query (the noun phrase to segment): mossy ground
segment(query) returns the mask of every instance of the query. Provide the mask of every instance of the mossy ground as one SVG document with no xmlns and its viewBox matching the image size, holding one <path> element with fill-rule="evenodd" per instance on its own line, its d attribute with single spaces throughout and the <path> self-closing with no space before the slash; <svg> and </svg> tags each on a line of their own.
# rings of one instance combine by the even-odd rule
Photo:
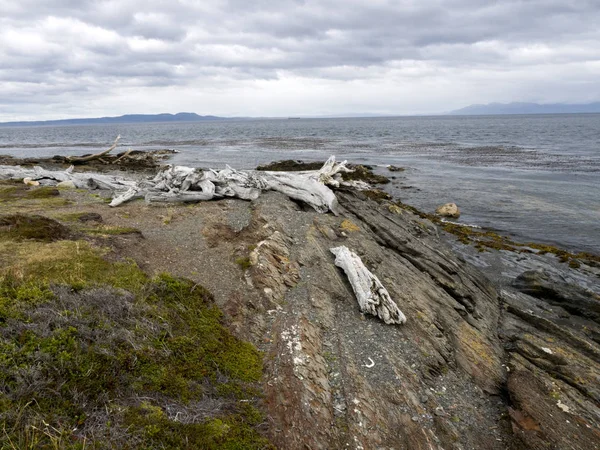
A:
<svg viewBox="0 0 600 450">
<path fill-rule="evenodd" d="M 69 200 L 61 197 L 58 189 L 50 187 L 35 187 L 27 186 L 21 182 L 2 180 L 0 183 L 0 209 L 3 214 L 44 211 L 59 207 L 63 207 L 71 203 Z"/>
<path fill-rule="evenodd" d="M 59 240 L 37 240 L 6 235 L 0 241 L 0 447 L 17 449 L 40 448 L 126 448 L 237 449 L 270 448 L 269 443 L 256 431 L 263 419 L 256 406 L 260 393 L 257 386 L 262 374 L 262 356 L 251 344 L 238 339 L 229 332 L 209 292 L 190 281 L 165 275 L 150 279 L 133 261 L 119 259 L 110 248 L 98 247 L 98 237 L 90 238 L 81 229 L 91 225 L 65 222 L 62 226 L 73 228 Z M 13 201 L 27 206 L 30 199 L 20 198 Z M 105 234 L 106 227 L 98 224 L 98 231 Z"/>
<path fill-rule="evenodd" d="M 69 237 L 69 230 L 58 222 L 52 219 L 43 216 L 35 215 L 13 214 L 15 215 L 0 215 L 0 239 L 7 240 L 5 239 L 20 241 L 28 239 L 47 242 L 63 239 Z"/>
</svg>

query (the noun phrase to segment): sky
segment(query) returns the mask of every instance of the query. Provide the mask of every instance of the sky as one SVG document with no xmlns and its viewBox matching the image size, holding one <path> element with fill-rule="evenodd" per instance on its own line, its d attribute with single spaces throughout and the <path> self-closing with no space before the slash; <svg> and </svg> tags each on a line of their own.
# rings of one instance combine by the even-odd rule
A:
<svg viewBox="0 0 600 450">
<path fill-rule="evenodd" d="M 493 102 L 586 103 L 600 100 L 600 0 L 509 0 L 503 1 L 463 0 L 131 0 L 0 0 L 0 121 L 112 116 L 130 113 L 192 112 L 225 116 L 336 116 L 370 114 L 393 115 L 441 113 L 472 104 Z"/>
</svg>

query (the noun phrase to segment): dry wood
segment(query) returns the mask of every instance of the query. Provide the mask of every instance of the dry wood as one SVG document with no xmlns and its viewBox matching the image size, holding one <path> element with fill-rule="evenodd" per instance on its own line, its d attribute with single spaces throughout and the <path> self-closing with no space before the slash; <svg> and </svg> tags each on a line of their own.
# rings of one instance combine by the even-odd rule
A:
<svg viewBox="0 0 600 450">
<path fill-rule="evenodd" d="M 113 144 L 110 148 L 101 152 L 95 154 L 84 156 L 69 156 L 65 159 L 70 162 L 78 163 L 90 161 L 96 159 L 100 159 L 104 155 L 109 153 L 117 147 L 119 139 L 120 139 L 120 135 L 118 135 Z"/>
<path fill-rule="evenodd" d="M 250 200 L 256 199 L 263 190 L 274 190 L 283 193 L 291 198 L 305 202 L 321 213 L 329 211 L 337 213 L 337 198 L 329 186 L 338 187 L 341 183 L 340 173 L 351 171 L 346 166 L 346 161 L 337 164 L 334 157 L 330 157 L 320 170 L 301 172 L 274 172 L 240 171 L 228 166 L 221 170 L 203 170 L 181 166 L 169 166 L 159 172 L 152 180 L 145 182 L 144 187 L 140 184 L 126 192 L 117 193 L 110 205 L 117 206 L 133 198 L 144 196 L 148 202 L 184 202 L 208 200 L 223 197 L 233 197 Z"/>
<path fill-rule="evenodd" d="M 391 298 L 388 292 L 376 276 L 366 268 L 359 256 L 352 252 L 345 246 L 335 247 L 329 250 L 336 256 L 335 265 L 343 269 L 346 274 L 355 294 L 360 307 L 361 311 L 367 313 L 377 316 L 387 324 L 402 324 L 406 322 L 406 317 L 400 310 L 397 305 Z"/>
<path fill-rule="evenodd" d="M 83 174 L 73 173 L 73 165 L 65 171 L 49 171 L 36 166 L 33 170 L 14 166 L 0 166 L 0 178 L 28 178 L 43 185 L 54 185 L 63 181 L 71 181 L 79 188 L 113 190 L 113 199 L 109 206 L 117 206 L 132 199 L 145 197 L 148 202 L 185 202 L 209 200 L 213 198 L 232 197 L 249 200 L 257 199 L 262 191 L 271 190 L 280 192 L 293 199 L 302 201 L 322 213 L 330 211 L 337 215 L 338 204 L 336 196 L 330 187 L 353 186 L 360 189 L 364 184 L 345 183 L 341 179 L 341 172 L 352 171 L 346 167 L 346 160 L 338 164 L 332 155 L 320 170 L 301 172 L 265 172 L 236 170 L 228 166 L 221 170 L 204 170 L 180 166 L 169 166 L 159 171 L 152 180 L 136 181 L 114 176 L 87 173 Z M 102 153 L 105 154 L 116 146 L 118 138 L 112 148 Z"/>
<path fill-rule="evenodd" d="M 37 166 L 32 169 L 19 166 L 0 166 L 0 179 L 22 179 L 29 178 L 31 182 L 36 182 L 44 186 L 54 186 L 61 182 L 68 181 L 72 181 L 77 188 L 90 189 L 102 189 L 121 192 L 137 185 L 137 181 L 116 176 L 93 173 L 73 173 L 73 166 L 63 171 L 50 171 Z"/>
<path fill-rule="evenodd" d="M 115 164 L 124 159 L 128 157 L 132 151 L 132 150 L 130 147 L 126 152 L 115 160 L 112 164 Z"/>
</svg>

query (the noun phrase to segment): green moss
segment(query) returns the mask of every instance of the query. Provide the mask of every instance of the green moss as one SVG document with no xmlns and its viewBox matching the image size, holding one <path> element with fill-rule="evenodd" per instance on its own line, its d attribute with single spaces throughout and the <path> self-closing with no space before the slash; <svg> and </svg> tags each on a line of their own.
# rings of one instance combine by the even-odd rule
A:
<svg viewBox="0 0 600 450">
<path fill-rule="evenodd" d="M 139 407 L 129 408 L 125 415 L 125 424 L 141 434 L 142 446 L 153 448 L 157 446 L 163 448 L 196 449 L 221 449 L 238 450 L 266 449 L 273 448 L 266 439 L 258 437 L 252 427 L 255 423 L 247 419 L 253 415 L 232 415 L 226 418 L 217 418 L 201 423 L 183 423 L 170 420 L 167 415 L 160 407 L 144 402 Z"/>
<path fill-rule="evenodd" d="M 16 201 L 20 199 L 44 199 L 57 197 L 61 194 L 55 187 L 31 187 L 24 184 L 12 184 L 7 185 L 3 183 L 0 187 L 0 203 L 3 202 Z"/>
<path fill-rule="evenodd" d="M 66 213 L 55 215 L 54 217 L 59 220 L 66 222 L 85 222 L 92 221 L 101 222 L 103 217 L 99 214 L 90 212 L 76 212 L 74 213 Z"/>
<path fill-rule="evenodd" d="M 22 199 L 28 200 L 53 198 L 60 195 L 59 191 L 55 188 L 51 187 L 30 187 L 24 184 L 8 185 L 4 184 L 0 186 L 0 203 L 16 201 Z"/>
<path fill-rule="evenodd" d="M 11 318 L 15 318 L 24 319 L 27 310 L 47 302 L 54 298 L 54 295 L 47 284 L 36 282 L 19 282 L 13 277 L 8 275 L 0 278 L 0 324 Z"/>
<path fill-rule="evenodd" d="M 239 265 L 242 270 L 245 271 L 249 269 L 252 265 L 249 257 L 245 256 L 246 257 L 240 257 L 236 258 L 235 263 Z"/>
<path fill-rule="evenodd" d="M 37 258 L 33 258 L 22 271 L 25 280 L 38 280 L 49 283 L 68 285 L 80 289 L 93 286 L 106 285 L 138 292 L 144 287 L 148 279 L 145 273 L 133 261 L 109 262 L 95 249 L 89 243 L 82 241 L 63 241 L 51 244 L 39 244 Z"/>
<path fill-rule="evenodd" d="M 0 186 L 0 202 L 5 201 L 9 201 L 15 198 L 17 193 L 18 191 L 19 193 L 19 188 L 16 186 Z"/>
<path fill-rule="evenodd" d="M 372 189 L 370 190 L 361 191 L 366 197 L 379 203 L 380 203 L 385 200 L 389 200 L 392 198 L 391 195 L 381 190 L 377 189 Z"/>
<path fill-rule="evenodd" d="M 39 241 L 48 242 L 67 238 L 70 234 L 68 229 L 55 220 L 43 216 L 35 215 L 14 214 L 12 215 L 0 216 L 0 239 L 20 240 L 29 239 Z"/>
<path fill-rule="evenodd" d="M 264 419 L 255 406 L 259 400 L 258 383 L 262 374 L 262 356 L 254 346 L 238 339 L 229 332 L 209 292 L 197 284 L 165 275 L 152 280 L 132 261 L 120 260 L 107 249 L 100 249 L 85 241 L 55 240 L 53 233 L 35 234 L 57 225 L 60 230 L 69 230 L 52 219 L 21 215 L 21 219 L 2 223 L 0 229 L 0 342 L 0 448 L 226 448 L 235 449 L 270 448 L 268 443 L 255 429 Z M 0 207 L 20 211 L 63 199 L 57 198 L 28 198 L 29 187 L 2 186 L 11 202 Z M 104 234 L 119 234 L 138 230 L 116 227 L 80 225 L 73 228 Z M 82 216 L 74 212 L 67 220 L 79 221 Z M 215 403 L 220 406 L 212 412 L 204 407 Z"/>
<path fill-rule="evenodd" d="M 100 300 L 94 298 L 98 291 L 91 291 L 72 302 L 51 292 L 50 284 L 64 281 L 55 274 L 42 281 L 38 278 L 20 281 L 12 276 L 0 279 L 0 328 L 0 416 L 5 432 L 0 437 L 0 445 L 19 444 L 16 448 L 51 447 L 57 443 L 81 443 L 83 437 L 91 448 L 98 444 L 141 448 L 227 448 L 236 449 L 269 448 L 268 442 L 256 432 L 255 426 L 262 422 L 262 415 L 251 403 L 257 392 L 254 385 L 262 375 L 262 357 L 253 346 L 234 337 L 227 329 L 210 293 L 193 282 L 163 275 L 153 280 L 146 279 L 135 300 L 122 298 L 115 292 L 110 299 Z M 185 412 L 188 404 L 206 397 L 221 395 L 228 404 L 226 412 L 216 411 L 206 419 L 179 421 L 166 413 L 161 403 Z M 96 261 L 87 260 L 94 268 L 87 267 L 81 272 L 86 283 L 97 282 Z M 94 411 L 108 411 L 100 425 Z M 93 432 L 89 431 L 88 417 L 93 417 Z M 40 433 L 27 434 L 33 424 Z"/>
<path fill-rule="evenodd" d="M 6 213 L 12 212 L 17 213 L 31 212 L 42 209 L 47 210 L 56 207 L 63 207 L 72 203 L 68 200 L 60 197 L 57 189 L 46 187 L 30 187 L 23 184 L 10 184 L 0 183 L 0 204 L 3 212 Z"/>
<path fill-rule="evenodd" d="M 27 199 L 43 199 L 55 197 L 59 196 L 60 194 L 59 190 L 53 187 L 36 187 L 26 191 L 23 197 Z"/>
</svg>

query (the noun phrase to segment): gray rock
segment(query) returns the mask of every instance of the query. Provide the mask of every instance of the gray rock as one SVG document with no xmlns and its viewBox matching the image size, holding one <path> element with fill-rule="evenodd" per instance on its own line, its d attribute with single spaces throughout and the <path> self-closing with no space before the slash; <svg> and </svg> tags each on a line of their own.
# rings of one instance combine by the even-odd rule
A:
<svg viewBox="0 0 600 450">
<path fill-rule="evenodd" d="M 447 203 L 436 208 L 436 214 L 443 217 L 454 218 L 459 218 L 460 216 L 460 211 L 458 207 L 455 203 Z"/>
</svg>

